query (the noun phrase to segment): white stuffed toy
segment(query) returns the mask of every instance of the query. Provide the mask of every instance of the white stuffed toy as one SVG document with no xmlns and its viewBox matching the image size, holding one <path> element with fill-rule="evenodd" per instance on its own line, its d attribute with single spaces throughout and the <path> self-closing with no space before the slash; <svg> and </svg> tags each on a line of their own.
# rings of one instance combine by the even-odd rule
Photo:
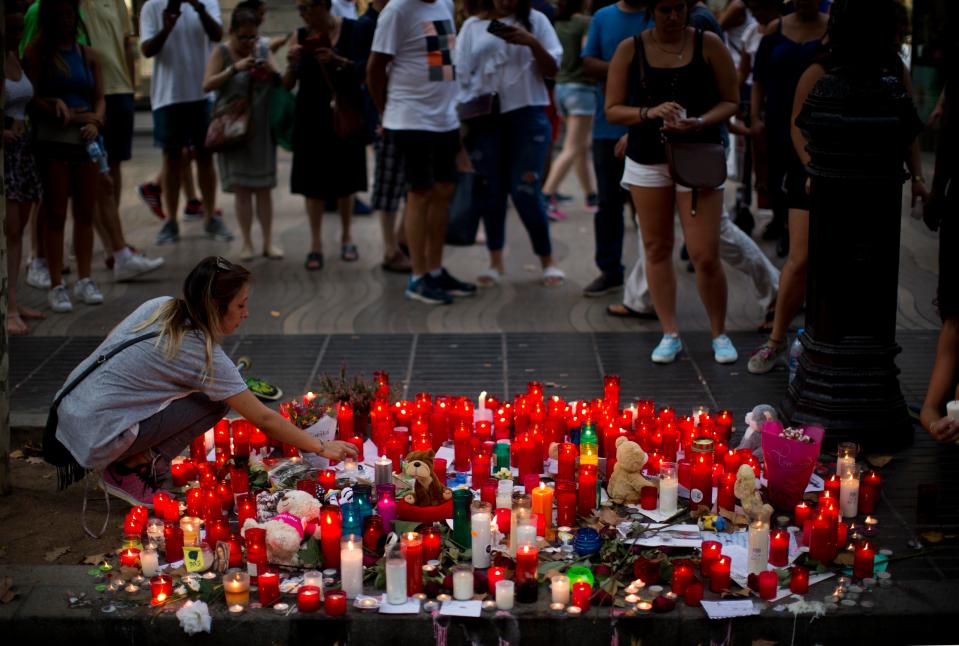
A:
<svg viewBox="0 0 959 646">
<path fill-rule="evenodd" d="M 267 557 L 270 563 L 282 565 L 295 565 L 300 545 L 306 536 L 320 537 L 319 517 L 321 505 L 314 497 L 305 492 L 297 490 L 288 490 L 283 493 L 277 505 L 277 515 L 262 523 L 252 519 L 248 519 L 241 530 L 241 535 L 245 536 L 246 530 L 252 527 L 261 527 L 266 529 Z"/>
<path fill-rule="evenodd" d="M 756 406 L 753 410 L 746 414 L 745 419 L 747 427 L 744 435 L 737 448 L 749 448 L 756 459 L 762 462 L 763 458 L 761 442 L 761 432 L 763 424 L 767 421 L 778 420 L 778 415 L 775 409 L 771 405 L 762 404 Z"/>
</svg>

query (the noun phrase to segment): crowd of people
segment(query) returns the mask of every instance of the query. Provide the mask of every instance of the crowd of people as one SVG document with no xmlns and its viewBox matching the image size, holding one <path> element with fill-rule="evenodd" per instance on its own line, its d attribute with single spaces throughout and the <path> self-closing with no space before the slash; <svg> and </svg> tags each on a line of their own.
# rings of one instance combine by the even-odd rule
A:
<svg viewBox="0 0 959 646">
<path fill-rule="evenodd" d="M 262 256 L 281 260 L 285 252 L 274 241 L 272 193 L 277 183 L 277 145 L 293 152 L 289 191 L 303 196 L 311 235 L 305 269 L 324 268 L 323 212 L 340 211 L 340 259 L 350 263 L 360 257 L 350 229 L 357 195 L 370 187 L 366 147 L 373 146 L 371 205 L 382 227 L 384 270 L 409 274 L 405 297 L 428 304 L 447 304 L 503 281 L 507 206 L 511 201 L 540 261 L 543 286 L 560 286 L 566 278 L 553 253 L 550 225 L 566 218 L 560 184 L 572 169 L 594 219 L 594 253 L 598 276 L 583 289 L 587 298 L 623 290 L 623 301 L 607 307 L 610 316 L 658 319 L 664 335 L 650 358 L 657 363 L 671 363 L 683 349 L 676 314 L 675 221 L 678 212 L 684 256 L 708 315 L 714 356 L 718 363 L 734 363 L 739 355 L 725 331 L 727 284 L 722 261 L 749 276 L 765 314 L 762 328 L 770 337 L 749 359 L 749 372 L 767 373 L 784 354 L 788 327 L 803 305 L 808 221 L 807 153 L 793 116 L 837 48 L 831 30 L 838 12 L 893 14 L 893 0 L 868 9 L 863 2 L 819 0 L 725 0 L 716 12 L 697 0 L 557 0 L 467 0 L 371 0 L 361 15 L 349 0 L 295 0 L 303 26 L 273 40 L 260 34 L 266 10 L 263 0 L 242 0 L 224 22 L 217 0 L 147 0 L 140 12 L 137 38 L 123 0 L 37 0 L 27 8 L 21 0 L 6 0 L 6 162 L 11 334 L 27 333 L 26 319 L 43 315 L 16 302 L 18 268 L 29 254 L 26 284 L 48 291 L 50 310 L 66 313 L 74 307 L 63 276 L 64 232 L 68 201 L 72 201 L 77 278 L 72 299 L 92 306 L 104 300 L 91 274 L 94 229 L 100 234 L 117 281 L 133 279 L 162 265 L 126 244 L 118 212 L 122 162 L 130 159 L 133 116 L 133 61 L 137 53 L 153 61 L 150 95 L 155 143 L 162 151 L 162 170 L 137 191 L 162 221 L 156 244 L 179 242 L 181 189 L 187 196 L 183 219 L 202 220 L 207 237 L 226 243 L 235 238 L 216 204 L 217 186 L 233 196 L 243 261 L 254 257 L 253 220 L 260 222 Z M 456 278 L 442 263 L 451 200 L 469 176 L 470 204 L 452 217 L 481 220 L 490 264 L 472 283 Z M 726 212 L 726 169 L 774 214 L 761 237 L 775 240 L 786 261 L 781 274 L 751 236 L 750 224 Z M 639 224 L 638 260 L 628 273 L 623 263 L 624 207 L 628 204 Z M 917 147 L 906 158 L 915 198 L 926 199 Z M 21 240 L 28 229 L 34 246 L 24 255 Z M 897 70 L 908 87 L 907 67 Z M 888 51 L 898 48 L 893 30 Z"/>
</svg>

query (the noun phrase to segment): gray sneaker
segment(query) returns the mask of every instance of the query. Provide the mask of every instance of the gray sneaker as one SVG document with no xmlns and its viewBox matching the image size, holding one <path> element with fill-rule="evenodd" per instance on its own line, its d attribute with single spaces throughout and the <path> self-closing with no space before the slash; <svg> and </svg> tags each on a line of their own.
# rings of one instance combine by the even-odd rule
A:
<svg viewBox="0 0 959 646">
<path fill-rule="evenodd" d="M 73 308 L 67 288 L 65 284 L 61 284 L 49 290 L 47 298 L 49 304 L 53 312 L 60 313 L 67 313 L 72 312 Z"/>
<path fill-rule="evenodd" d="M 178 223 L 173 220 L 167 220 L 163 225 L 157 235 L 155 240 L 155 244 L 160 245 L 179 242 L 179 232 Z"/>
<path fill-rule="evenodd" d="M 113 268 L 114 278 L 117 282 L 127 281 L 155 270 L 163 266 L 164 262 L 164 258 L 148 258 L 141 253 L 131 254 L 127 259 L 121 259 L 116 261 Z"/>
<path fill-rule="evenodd" d="M 779 359 L 786 352 L 786 342 L 775 344 L 770 341 L 768 341 L 753 353 L 749 361 L 747 367 L 748 371 L 753 374 L 765 374 L 771 371 L 775 366 Z"/>
<path fill-rule="evenodd" d="M 98 305 L 103 303 L 104 298 L 97 285 L 91 278 L 82 278 L 75 285 L 73 292 L 74 297 L 88 305 Z"/>
<path fill-rule="evenodd" d="M 52 286 L 52 282 L 46 260 L 37 258 L 33 260 L 28 267 L 26 279 L 26 284 L 37 289 L 50 290 Z"/>
<path fill-rule="evenodd" d="M 218 217 L 213 217 L 209 222 L 204 225 L 204 230 L 208 238 L 223 242 L 228 242 L 234 240 L 234 235 L 226 226 L 223 222 L 222 218 Z"/>
</svg>

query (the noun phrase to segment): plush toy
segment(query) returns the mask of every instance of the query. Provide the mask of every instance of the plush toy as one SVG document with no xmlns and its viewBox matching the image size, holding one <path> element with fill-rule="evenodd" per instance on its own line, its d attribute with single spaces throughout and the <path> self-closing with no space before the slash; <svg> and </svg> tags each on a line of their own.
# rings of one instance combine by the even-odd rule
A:
<svg viewBox="0 0 959 646">
<path fill-rule="evenodd" d="M 626 503 L 635 503 L 639 501 L 642 487 L 655 485 L 642 475 L 642 470 L 647 461 L 648 457 L 639 444 L 623 436 L 616 439 L 616 463 L 607 485 L 607 492 L 612 501 Z"/>
<path fill-rule="evenodd" d="M 434 471 L 434 451 L 412 451 L 406 456 L 404 473 L 414 479 L 414 490 L 407 494 L 404 499 L 409 504 L 419 506 L 431 506 L 438 505 L 452 498 L 452 491 L 441 483 Z"/>
<path fill-rule="evenodd" d="M 746 414 L 745 419 L 747 427 L 744 435 L 737 448 L 747 448 L 751 450 L 755 458 L 761 462 L 763 458 L 761 442 L 761 433 L 762 425 L 767 421 L 778 419 L 778 415 L 775 409 L 771 405 L 762 404 L 756 406 L 753 410 Z"/>
<path fill-rule="evenodd" d="M 288 490 L 283 493 L 277 504 L 277 514 L 261 524 L 253 519 L 247 519 L 240 533 L 245 537 L 246 530 L 252 527 L 266 528 L 267 557 L 269 562 L 282 565 L 295 565 L 298 551 L 302 542 L 306 536 L 312 536 L 316 538 L 320 537 L 319 518 L 321 505 L 314 497 L 305 492 L 296 490 Z"/>
<path fill-rule="evenodd" d="M 763 503 L 762 498 L 756 488 L 756 477 L 752 467 L 744 464 L 739 467 L 734 487 L 734 493 L 739 500 L 748 521 L 761 520 L 767 523 L 774 509 L 770 505 Z"/>
</svg>

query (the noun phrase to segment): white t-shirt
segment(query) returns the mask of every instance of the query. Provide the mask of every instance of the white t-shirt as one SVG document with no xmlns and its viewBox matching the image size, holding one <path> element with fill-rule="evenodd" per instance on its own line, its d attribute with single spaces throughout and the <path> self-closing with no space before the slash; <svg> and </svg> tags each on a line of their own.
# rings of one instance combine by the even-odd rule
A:
<svg viewBox="0 0 959 646">
<path fill-rule="evenodd" d="M 754 21 L 747 25 L 742 35 L 742 52 L 749 55 L 751 60 L 750 72 L 746 82 L 751 84 L 753 79 L 753 69 L 755 65 L 756 54 L 763 36 L 761 31 L 761 27 L 758 22 Z"/>
<path fill-rule="evenodd" d="M 529 106 L 547 106 L 550 102 L 547 88 L 529 46 L 511 44 L 487 31 L 490 20 L 471 17 L 463 24 L 458 38 L 455 60 L 459 90 L 457 101 L 463 103 L 486 94 L 498 93 L 501 113 Z M 558 66 L 562 58 L 563 48 L 548 18 L 541 12 L 532 9 L 530 16 L 532 34 L 555 60 Z M 526 29 L 512 15 L 499 21 L 515 27 Z"/>
<path fill-rule="evenodd" d="M 331 14 L 335 16 L 357 20 L 357 8 L 354 0 L 332 0 L 331 10 Z"/>
<path fill-rule="evenodd" d="M 181 6 L 181 14 L 159 53 L 154 58 L 153 76 L 151 82 L 151 108 L 155 110 L 171 104 L 199 101 L 206 98 L 202 88 L 205 69 L 211 45 L 198 14 L 189 3 L 183 2 Z M 151 39 L 163 29 L 163 12 L 169 0 L 148 0 L 141 10 L 140 21 L 140 34 L 141 42 Z M 211 17 L 222 25 L 220 9 L 217 0 L 200 0 Z"/>
<path fill-rule="evenodd" d="M 371 51 L 392 56 L 387 88 L 386 106 L 383 121 L 384 128 L 392 130 L 422 130 L 436 132 L 446 132 L 457 129 L 459 124 L 455 108 L 456 86 L 453 59 L 456 37 L 452 0 L 391 0 L 379 16 Z"/>
</svg>

